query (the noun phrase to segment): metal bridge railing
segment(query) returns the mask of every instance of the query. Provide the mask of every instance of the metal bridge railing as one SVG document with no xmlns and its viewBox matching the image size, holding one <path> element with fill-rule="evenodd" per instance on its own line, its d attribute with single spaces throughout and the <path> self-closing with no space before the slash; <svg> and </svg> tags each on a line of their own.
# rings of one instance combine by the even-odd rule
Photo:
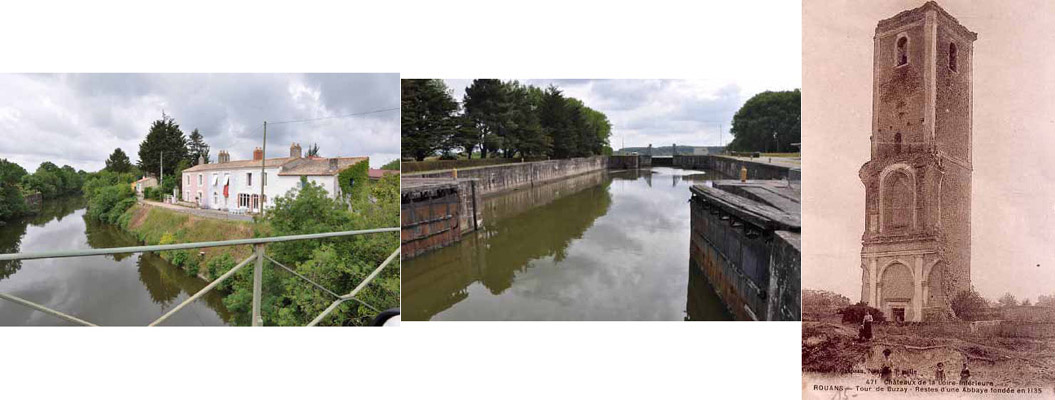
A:
<svg viewBox="0 0 1055 400">
<path fill-rule="evenodd" d="M 399 227 L 351 231 L 258 238 L 177 244 L 59 251 L 30 253 L 0 254 L 0 261 L 8 261 L 137 253 L 245 245 L 252 245 L 255 251 L 247 258 L 153 322 L 148 326 L 155 326 L 163 322 L 189 304 L 202 297 L 221 283 L 251 263 L 254 263 L 252 310 L 252 326 L 261 326 L 262 322 L 260 305 L 261 301 L 263 267 L 266 260 L 290 272 L 295 276 L 332 295 L 335 299 L 327 308 L 310 322 L 307 326 L 315 326 L 331 313 L 341 304 L 347 301 L 355 301 L 377 312 L 381 311 L 356 297 L 379 273 L 400 255 L 399 247 L 394 251 L 374 270 L 348 294 L 340 295 L 330 290 L 267 256 L 265 252 L 265 245 L 269 243 L 330 238 L 389 232 L 399 232 Z M 85 326 L 98 326 L 92 323 L 76 317 L 12 295 L 0 293 L 0 298 Z"/>
</svg>

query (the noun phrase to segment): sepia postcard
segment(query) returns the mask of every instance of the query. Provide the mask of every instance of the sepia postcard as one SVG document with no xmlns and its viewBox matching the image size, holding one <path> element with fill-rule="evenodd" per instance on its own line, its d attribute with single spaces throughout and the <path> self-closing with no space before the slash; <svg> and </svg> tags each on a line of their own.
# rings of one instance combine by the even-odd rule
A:
<svg viewBox="0 0 1055 400">
<path fill-rule="evenodd" d="M 804 143 L 809 153 L 803 167 L 811 171 L 804 182 L 803 223 L 807 244 L 803 252 L 802 397 L 809 399 L 932 398 L 1052 398 L 1055 379 L 1055 254 L 1051 224 L 1055 222 L 1052 150 L 1055 100 L 1050 93 L 1055 86 L 1053 28 L 1055 3 L 1036 1 L 1007 2 L 929 1 L 805 1 L 803 5 Z"/>
</svg>

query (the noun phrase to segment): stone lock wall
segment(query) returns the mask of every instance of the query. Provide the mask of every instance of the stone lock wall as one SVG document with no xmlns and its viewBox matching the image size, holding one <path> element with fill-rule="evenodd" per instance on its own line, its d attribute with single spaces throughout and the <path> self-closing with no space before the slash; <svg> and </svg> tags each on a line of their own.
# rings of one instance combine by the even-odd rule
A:
<svg viewBox="0 0 1055 400">
<path fill-rule="evenodd" d="M 800 236 L 798 232 L 772 229 L 753 223 L 759 221 L 756 210 L 746 208 L 738 210 L 719 205 L 709 200 L 707 194 L 694 191 L 690 204 L 690 267 L 701 271 L 731 314 L 741 320 L 787 320 L 796 321 L 801 319 L 800 293 L 801 287 Z"/>
<path fill-rule="evenodd" d="M 585 173 L 608 168 L 608 156 L 596 156 L 595 157 L 564 159 L 489 166 L 457 170 L 457 179 L 473 179 L 477 180 L 476 189 L 482 196 L 486 196 L 507 191 L 535 185 Z M 455 170 L 446 170 L 404 175 L 411 178 L 455 178 Z"/>
</svg>

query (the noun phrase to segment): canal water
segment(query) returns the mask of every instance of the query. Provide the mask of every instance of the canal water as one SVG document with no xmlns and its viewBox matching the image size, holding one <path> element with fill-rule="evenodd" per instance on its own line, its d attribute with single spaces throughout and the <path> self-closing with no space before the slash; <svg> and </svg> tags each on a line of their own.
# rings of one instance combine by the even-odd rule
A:
<svg viewBox="0 0 1055 400">
<path fill-rule="evenodd" d="M 484 230 L 464 236 L 459 243 L 402 262 L 403 320 L 726 320 L 731 318 L 701 274 L 689 270 L 689 186 L 718 178 L 715 172 L 657 167 L 651 169 L 595 172 L 487 198 L 483 207 Z"/>
<path fill-rule="evenodd" d="M 22 298 L 103 326 L 140 326 L 147 325 L 205 286 L 207 282 L 199 278 L 187 276 L 184 271 L 153 254 L 122 254 L 118 255 L 32 260 L 18 262 L 0 261 L 0 292 Z M 132 246 L 141 245 L 135 237 L 117 227 L 85 218 L 85 202 L 79 196 L 44 202 L 41 213 L 23 220 L 9 221 L 0 228 L 0 253 L 17 253 Z M 223 307 L 221 294 L 213 292 L 183 309 L 163 324 L 181 326 L 226 325 L 231 314 Z M 64 320 L 0 298 L 0 326 L 39 326 L 74 325 Z"/>
</svg>

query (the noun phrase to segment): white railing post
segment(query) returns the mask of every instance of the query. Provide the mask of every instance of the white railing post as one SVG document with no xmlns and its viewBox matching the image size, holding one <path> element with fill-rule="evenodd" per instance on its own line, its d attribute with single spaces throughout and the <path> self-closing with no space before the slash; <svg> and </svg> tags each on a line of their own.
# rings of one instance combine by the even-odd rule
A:
<svg viewBox="0 0 1055 400">
<path fill-rule="evenodd" d="M 256 259 L 254 268 L 253 285 L 252 314 L 252 326 L 262 326 L 263 323 L 261 315 L 261 301 L 262 283 L 264 252 L 264 244 L 257 244 L 254 246 Z"/>
</svg>

